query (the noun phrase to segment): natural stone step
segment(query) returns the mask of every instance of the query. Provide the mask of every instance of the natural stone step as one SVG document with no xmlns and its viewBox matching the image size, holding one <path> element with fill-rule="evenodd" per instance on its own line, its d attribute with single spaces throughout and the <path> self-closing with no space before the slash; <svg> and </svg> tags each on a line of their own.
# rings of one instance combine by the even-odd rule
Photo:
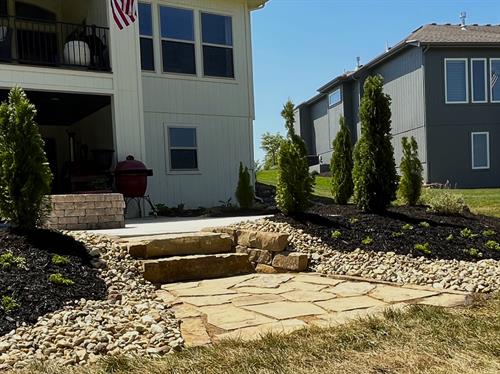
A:
<svg viewBox="0 0 500 374">
<path fill-rule="evenodd" d="M 233 243 L 232 239 L 229 235 L 222 233 L 210 233 L 204 232 L 202 233 L 178 234 L 155 236 L 134 238 L 123 240 L 122 244 L 126 245 L 131 256 L 135 258 L 148 259 L 174 256 L 197 255 L 224 253 L 231 252 Z"/>
<path fill-rule="evenodd" d="M 247 254 L 237 253 L 229 254 L 199 255 L 173 257 L 169 258 L 154 260 L 147 260 L 143 262 L 144 268 L 144 278 L 153 283 L 169 283 L 183 281 L 198 280 L 232 276 L 251 273 L 254 271 Z"/>
</svg>

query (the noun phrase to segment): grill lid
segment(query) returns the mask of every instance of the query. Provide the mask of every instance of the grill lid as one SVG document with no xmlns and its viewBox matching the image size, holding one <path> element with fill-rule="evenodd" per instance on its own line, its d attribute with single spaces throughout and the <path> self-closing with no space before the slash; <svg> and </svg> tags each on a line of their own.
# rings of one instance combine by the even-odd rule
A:
<svg viewBox="0 0 500 374">
<path fill-rule="evenodd" d="M 150 176 L 153 175 L 152 170 L 146 168 L 146 166 L 141 161 L 135 160 L 134 156 L 128 155 L 125 161 L 119 162 L 116 167 L 115 172 L 117 174 L 133 174 L 146 175 Z"/>
</svg>

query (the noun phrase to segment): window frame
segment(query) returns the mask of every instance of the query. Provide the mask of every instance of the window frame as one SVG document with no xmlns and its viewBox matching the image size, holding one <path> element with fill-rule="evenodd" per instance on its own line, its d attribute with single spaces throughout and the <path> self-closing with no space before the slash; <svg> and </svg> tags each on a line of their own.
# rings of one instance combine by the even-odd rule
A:
<svg viewBox="0 0 500 374">
<path fill-rule="evenodd" d="M 500 58 L 490 58 L 489 61 L 489 75 L 488 73 L 489 80 L 488 80 L 490 84 L 489 83 L 490 90 L 489 88 L 490 94 L 490 102 L 493 103 L 500 103 L 500 97 L 498 100 L 494 100 L 493 92 L 493 88 L 491 84 L 491 79 L 492 65 L 494 61 L 498 61 L 500 64 Z M 497 84 L 500 84 L 500 82 L 499 80 Z M 498 79 L 500 80 L 500 76 Z"/>
<path fill-rule="evenodd" d="M 160 65 L 160 70 L 162 74 L 183 76 L 186 77 L 198 77 L 199 70 L 198 65 L 197 37 L 196 22 L 196 13 L 195 9 L 191 8 L 183 7 L 175 5 L 176 6 L 159 3 L 158 6 L 158 29 L 161 66 Z M 171 38 L 163 37 L 162 32 L 162 25 L 161 8 L 170 8 L 189 11 L 193 14 L 193 41 Z M 163 45 L 163 41 L 180 43 L 189 44 L 193 45 L 194 51 L 194 58 L 195 70 L 194 74 L 190 73 L 172 72 L 165 71 L 164 67 L 165 59 L 164 61 Z"/>
<path fill-rule="evenodd" d="M 489 170 L 490 168 L 490 142 L 489 133 L 488 131 L 484 131 L 482 132 L 471 132 L 471 161 L 472 165 L 471 165 L 473 170 Z M 474 136 L 476 135 L 486 135 L 486 147 L 487 161 L 486 166 L 475 166 L 474 151 Z"/>
<path fill-rule="evenodd" d="M 216 13 L 216 12 L 200 10 L 199 13 L 199 30 L 200 46 L 201 54 L 202 76 L 204 78 L 214 79 L 231 80 L 236 80 L 236 69 L 234 47 L 234 19 L 233 15 L 224 13 Z M 208 43 L 203 42 L 203 14 L 227 17 L 231 19 L 231 35 L 232 45 L 227 45 Z M 233 72 L 233 77 L 219 76 L 206 75 L 205 73 L 204 46 L 218 48 L 231 49 L 232 56 Z"/>
<path fill-rule="evenodd" d="M 487 58 L 471 58 L 470 62 L 470 66 L 471 88 L 471 103 L 488 103 L 488 63 Z M 474 65 L 474 61 L 483 61 L 484 63 L 484 76 L 485 90 L 484 94 L 485 96 L 485 100 L 475 100 L 474 97 L 474 71 L 473 69 Z"/>
<path fill-rule="evenodd" d="M 341 87 L 338 87 L 338 88 L 331 92 L 328 96 L 328 104 L 329 108 L 332 108 L 342 103 L 343 101 L 343 92 Z M 340 96 L 338 102 L 332 104 L 331 102 L 331 98 L 335 92 L 339 91 Z"/>
<path fill-rule="evenodd" d="M 169 173 L 175 173 L 179 174 L 186 173 L 200 173 L 199 156 L 198 128 L 198 127 L 194 125 L 176 124 L 165 124 L 166 137 L 167 143 L 168 166 L 167 171 Z M 197 166 L 196 168 L 182 169 L 172 168 L 172 150 L 192 150 L 196 151 L 196 162 Z M 171 146 L 171 136 L 170 129 L 191 129 L 195 131 L 195 147 L 187 147 Z"/>
<path fill-rule="evenodd" d="M 139 29 L 139 39 L 149 39 L 152 41 L 153 53 L 153 69 L 143 69 L 141 63 L 141 70 L 142 72 L 151 73 L 157 73 L 156 54 L 157 53 L 155 45 L 156 45 L 155 39 L 154 12 L 154 7 L 151 3 L 143 1 L 139 1 L 141 2 L 138 2 L 138 6 L 141 4 L 147 5 L 150 7 L 151 13 L 151 22 L 152 34 L 150 35 L 144 35 L 140 33 L 140 26 Z M 138 21 L 140 25 L 140 20 L 138 17 Z M 140 51 L 141 55 L 142 57 L 142 51 Z"/>
<path fill-rule="evenodd" d="M 444 70 L 445 92 L 445 103 L 448 104 L 468 104 L 469 102 L 469 77 L 468 58 L 445 58 L 444 61 Z M 465 85 L 466 83 L 465 92 L 466 96 L 465 101 L 449 101 L 448 98 L 448 92 L 447 69 L 447 62 L 450 61 L 461 61 L 465 62 Z"/>
</svg>

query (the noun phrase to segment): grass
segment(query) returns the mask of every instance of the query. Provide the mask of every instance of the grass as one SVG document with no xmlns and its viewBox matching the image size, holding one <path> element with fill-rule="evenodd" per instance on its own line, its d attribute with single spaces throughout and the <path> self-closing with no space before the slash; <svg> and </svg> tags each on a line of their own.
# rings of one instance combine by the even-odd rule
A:
<svg viewBox="0 0 500 374">
<path fill-rule="evenodd" d="M 463 189 L 449 190 L 453 193 L 456 193 L 462 195 L 466 203 L 470 208 L 473 213 L 492 216 L 500 218 L 500 188 L 492 189 Z M 315 196 L 331 198 L 330 185 L 330 178 L 318 176 L 316 179 L 316 185 L 314 191 Z M 276 186 L 277 180 L 277 170 L 265 170 L 267 171 L 262 171 L 257 174 L 257 181 L 262 183 Z M 436 193 L 440 190 L 429 190 L 429 193 Z"/>
<path fill-rule="evenodd" d="M 234 374 L 238 373 L 283 374 L 371 373 L 376 374 L 459 374 L 500 373 L 500 296 L 487 301 L 478 299 L 471 307 L 448 310 L 436 307 L 415 306 L 404 312 L 390 311 L 381 317 L 365 319 L 326 329 L 305 329 L 288 336 L 268 335 L 255 342 L 225 341 L 210 347 L 188 349 L 182 352 L 154 360 L 142 358 L 128 359 L 122 357 L 108 358 L 94 366 L 79 368 L 66 368 L 38 365 L 18 373 L 72 374 L 102 374 L 107 373 L 126 374 L 152 373 L 199 374 Z"/>
</svg>

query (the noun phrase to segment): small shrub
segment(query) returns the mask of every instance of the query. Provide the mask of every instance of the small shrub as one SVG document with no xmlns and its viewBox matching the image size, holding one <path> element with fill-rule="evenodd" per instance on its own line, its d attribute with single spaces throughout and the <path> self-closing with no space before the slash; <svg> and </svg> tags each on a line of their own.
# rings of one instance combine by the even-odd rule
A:
<svg viewBox="0 0 500 374">
<path fill-rule="evenodd" d="M 415 244 L 414 249 L 419 252 L 424 254 L 429 255 L 432 253 L 429 243 L 426 243 L 422 244 Z"/>
<path fill-rule="evenodd" d="M 476 235 L 478 234 L 474 234 L 472 230 L 468 228 L 465 228 L 460 231 L 461 238 L 462 237 L 468 239 L 470 239 L 478 236 Z"/>
<path fill-rule="evenodd" d="M 412 230 L 415 228 L 410 224 L 406 224 L 402 226 L 402 230 L 407 231 Z"/>
<path fill-rule="evenodd" d="M 394 238 L 398 238 L 404 236 L 404 232 L 392 232 L 392 237 Z"/>
<path fill-rule="evenodd" d="M 492 250 L 496 251 L 500 251 L 500 243 L 497 243 L 499 242 L 493 240 L 489 240 L 485 245 L 486 248 Z"/>
<path fill-rule="evenodd" d="M 463 213 L 468 210 L 468 208 L 462 196 L 458 194 L 446 191 L 442 191 L 426 195 L 426 203 L 430 212 L 439 214 L 448 215 L 458 215 Z"/>
<path fill-rule="evenodd" d="M 15 310 L 20 308 L 20 306 L 16 301 L 16 300 L 11 297 L 7 296 L 3 296 L 1 300 L 1 306 L 3 310 L 7 313 L 9 313 Z"/>
<path fill-rule="evenodd" d="M 454 240 L 454 236 L 455 235 L 451 234 L 447 236 L 446 241 L 447 241 L 449 242 Z"/>
<path fill-rule="evenodd" d="M 429 228 L 431 226 L 428 222 L 424 221 L 422 222 L 420 222 L 419 225 L 420 227 L 425 228 Z"/>
<path fill-rule="evenodd" d="M 237 188 L 235 195 L 239 204 L 242 209 L 249 209 L 253 206 L 254 198 L 254 189 L 251 183 L 250 173 L 249 172 L 248 167 L 243 167 L 243 165 L 240 161 L 239 172 L 239 178 Z"/>
<path fill-rule="evenodd" d="M 490 229 L 487 229 L 482 231 L 482 235 L 485 237 L 491 237 L 497 234 L 496 233 L 495 231 Z"/>
<path fill-rule="evenodd" d="M 359 222 L 359 219 L 355 217 L 353 217 L 349 219 L 349 223 L 352 225 L 353 225 Z"/>
<path fill-rule="evenodd" d="M 65 278 L 62 274 L 58 273 L 54 273 L 56 274 L 51 274 L 49 277 L 49 281 L 54 284 L 59 285 L 70 286 L 74 285 L 74 281 L 68 278 Z"/>
<path fill-rule="evenodd" d="M 374 240 L 369 236 L 368 236 L 362 240 L 362 244 L 367 246 L 373 244 Z"/>
<path fill-rule="evenodd" d="M 414 137 L 412 136 L 409 141 L 407 137 L 402 137 L 402 143 L 403 155 L 400 166 L 401 175 L 402 174 L 399 185 L 399 194 L 407 205 L 413 206 L 416 205 L 420 198 L 423 180 L 423 168 L 418 155 L 418 146 Z"/>
<path fill-rule="evenodd" d="M 333 239 L 337 239 L 341 238 L 342 234 L 340 231 L 336 230 L 337 231 L 333 231 L 331 234 L 331 236 Z"/>
<path fill-rule="evenodd" d="M 13 267 L 21 268 L 25 268 L 26 266 L 26 260 L 24 257 L 18 256 L 14 256 L 14 255 L 11 251 L 7 251 L 0 255 L 0 270 L 8 270 Z"/>
<path fill-rule="evenodd" d="M 483 257 L 483 255 L 482 253 L 477 250 L 479 249 L 474 248 L 470 248 L 463 251 L 472 257 L 479 258 Z"/>
<path fill-rule="evenodd" d="M 58 266 L 64 266 L 69 264 L 70 263 L 70 259 L 68 257 L 59 255 L 58 256 L 57 254 L 52 256 L 52 260 L 51 261 L 53 265 Z"/>
<path fill-rule="evenodd" d="M 349 129 L 346 124 L 344 117 L 341 117 L 339 122 L 340 126 L 340 129 L 333 143 L 333 152 L 330 169 L 332 173 L 331 186 L 332 196 L 335 203 L 344 205 L 347 204 L 353 193 L 353 182 L 352 177 L 353 161 L 352 154 L 353 150 L 351 137 Z"/>
</svg>

